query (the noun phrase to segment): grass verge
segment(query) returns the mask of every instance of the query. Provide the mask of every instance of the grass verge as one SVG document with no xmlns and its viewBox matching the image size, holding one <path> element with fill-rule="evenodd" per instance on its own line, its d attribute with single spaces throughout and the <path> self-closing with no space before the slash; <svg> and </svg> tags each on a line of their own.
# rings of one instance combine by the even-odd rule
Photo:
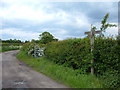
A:
<svg viewBox="0 0 120 90">
<path fill-rule="evenodd" d="M 9 49 L 1 49 L 0 52 L 3 52 L 15 50 L 20 50 L 18 48 L 16 49 L 11 49 L 7 48 Z"/>
<path fill-rule="evenodd" d="M 35 58 L 28 56 L 27 56 L 25 52 L 21 52 L 17 54 L 17 58 L 22 61 L 26 64 L 31 67 L 35 70 L 44 74 L 47 76 L 48 76 L 53 79 L 68 86 L 68 87 L 75 88 L 102 88 L 102 86 L 100 82 L 100 80 L 98 80 L 95 76 L 91 75 L 79 74 L 77 74 L 77 72 L 71 68 L 65 67 L 61 65 L 58 65 L 54 63 L 49 60 L 48 61 L 45 57 L 39 58 Z"/>
</svg>

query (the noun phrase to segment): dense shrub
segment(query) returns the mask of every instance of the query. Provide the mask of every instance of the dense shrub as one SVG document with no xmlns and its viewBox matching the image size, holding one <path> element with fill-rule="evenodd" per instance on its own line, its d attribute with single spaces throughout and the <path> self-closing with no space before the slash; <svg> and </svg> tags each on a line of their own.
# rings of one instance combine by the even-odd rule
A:
<svg viewBox="0 0 120 90">
<path fill-rule="evenodd" d="M 94 58 L 94 64 L 93 64 L 95 71 L 95 75 L 99 76 L 97 77 L 102 77 L 103 83 L 105 87 L 120 87 L 119 82 L 120 84 L 119 80 L 120 72 L 119 73 L 120 67 L 120 45 L 118 44 L 118 40 L 111 38 L 100 37 L 96 37 L 95 40 L 93 54 L 91 54 L 90 41 L 90 39 L 89 38 L 77 39 L 71 39 L 55 42 L 48 43 L 47 46 L 42 45 L 45 47 L 44 53 L 47 58 L 52 61 L 58 64 L 61 64 L 67 67 L 71 67 L 76 70 L 78 74 L 85 73 L 90 73 L 90 67 L 92 66 L 91 63 L 90 64 L 92 58 Z M 35 44 L 27 43 L 27 45 L 26 43 L 22 49 L 24 51 L 28 51 L 35 46 L 33 45 Z"/>
<path fill-rule="evenodd" d="M 94 61 L 95 61 L 94 65 L 95 71 L 96 74 L 100 74 L 104 73 L 107 69 L 115 70 L 119 70 L 120 69 L 118 65 L 120 65 L 118 54 L 120 49 L 119 48 L 119 44 L 118 46 L 117 40 L 115 40 L 111 38 L 102 38 L 99 37 L 95 38 L 95 45 L 93 53 L 93 56 L 91 55 L 90 48 L 90 40 L 88 38 L 80 39 L 72 39 L 56 42 L 49 43 L 45 50 L 45 54 L 47 58 L 54 61 L 56 63 L 60 64 L 64 64 L 66 66 L 73 67 L 75 69 L 80 69 L 87 70 L 87 72 L 90 72 L 90 66 L 91 66 L 90 62 L 92 58 L 94 55 Z"/>
<path fill-rule="evenodd" d="M 120 53 L 120 48 L 117 42 L 118 41 L 111 38 L 103 38 L 105 39 L 101 38 L 96 38 L 95 42 L 94 53 L 95 67 L 95 71 L 97 74 L 101 74 L 107 71 L 108 69 L 113 70 L 120 70 L 120 66 L 119 68 L 120 62 L 120 58 L 118 57 L 120 54 L 117 53 Z"/>
<path fill-rule="evenodd" d="M 26 52 L 27 54 L 32 56 L 35 57 L 40 57 L 44 55 L 43 51 L 45 46 L 45 44 L 41 44 L 33 43 L 25 43 L 21 49 L 21 50 Z M 35 51 L 36 51 L 36 52 L 35 53 Z"/>
<path fill-rule="evenodd" d="M 88 69 L 91 58 L 90 47 L 89 43 L 89 39 L 87 38 L 83 38 L 85 39 L 71 39 L 62 41 L 49 43 L 45 50 L 45 55 L 56 63 L 60 64 L 64 64 L 65 66 L 72 67 L 75 69 L 81 68 Z"/>
<path fill-rule="evenodd" d="M 118 71 L 116 70 L 108 70 L 104 73 L 102 74 L 104 75 L 100 76 L 100 78 L 104 88 L 119 88 L 120 86 L 120 75 Z"/>
</svg>

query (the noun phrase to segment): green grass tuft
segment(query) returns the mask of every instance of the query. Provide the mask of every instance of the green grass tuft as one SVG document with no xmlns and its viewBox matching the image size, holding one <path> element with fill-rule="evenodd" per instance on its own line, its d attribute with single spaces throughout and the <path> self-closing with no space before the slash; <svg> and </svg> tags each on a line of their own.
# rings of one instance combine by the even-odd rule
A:
<svg viewBox="0 0 120 90">
<path fill-rule="evenodd" d="M 17 58 L 22 61 L 29 66 L 33 68 L 33 69 L 46 75 L 57 81 L 66 85 L 69 87 L 76 88 L 102 88 L 102 86 L 100 82 L 100 80 L 96 79 L 98 78 L 92 75 L 81 74 L 77 74 L 77 72 L 71 68 L 65 67 L 61 65 L 56 64 L 52 62 L 51 61 L 46 59 L 45 57 L 39 58 L 35 58 L 28 56 L 27 55 L 25 52 L 20 52 L 19 54 L 18 52 Z"/>
</svg>

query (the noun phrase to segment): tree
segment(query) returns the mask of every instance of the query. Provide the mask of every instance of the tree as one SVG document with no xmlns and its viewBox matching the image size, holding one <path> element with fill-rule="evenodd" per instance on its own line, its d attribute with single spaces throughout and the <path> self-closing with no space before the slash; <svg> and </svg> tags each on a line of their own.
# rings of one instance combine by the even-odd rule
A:
<svg viewBox="0 0 120 90">
<path fill-rule="evenodd" d="M 15 40 L 10 39 L 8 40 L 2 40 L 2 43 L 22 43 L 22 41 L 20 40 L 13 39 Z"/>
<path fill-rule="evenodd" d="M 117 27 L 117 25 L 113 24 L 107 23 L 107 21 L 109 17 L 109 13 L 107 13 L 104 17 L 102 21 L 101 22 L 102 26 L 101 24 L 100 30 L 102 31 L 100 35 L 102 35 L 102 32 L 106 32 L 104 31 L 109 27 Z"/>
<path fill-rule="evenodd" d="M 118 25 L 114 24 L 107 23 L 107 21 L 109 17 L 109 13 L 107 13 L 104 17 L 102 21 L 101 20 L 101 24 L 102 24 L 100 28 L 101 32 L 100 36 L 105 36 L 101 33 L 104 32 L 105 32 L 108 27 L 118 27 L 116 26 Z M 97 30 L 96 26 L 93 26 L 92 28 L 93 30 Z"/>
<path fill-rule="evenodd" d="M 25 43 L 29 43 L 31 41 L 25 40 L 24 44 Z"/>
<path fill-rule="evenodd" d="M 39 35 L 40 41 L 41 43 L 46 44 L 53 41 L 58 41 L 58 39 L 55 39 L 53 35 L 48 32 L 43 32 L 43 33 Z"/>
<path fill-rule="evenodd" d="M 35 43 L 35 39 L 32 39 L 31 42 Z"/>
</svg>

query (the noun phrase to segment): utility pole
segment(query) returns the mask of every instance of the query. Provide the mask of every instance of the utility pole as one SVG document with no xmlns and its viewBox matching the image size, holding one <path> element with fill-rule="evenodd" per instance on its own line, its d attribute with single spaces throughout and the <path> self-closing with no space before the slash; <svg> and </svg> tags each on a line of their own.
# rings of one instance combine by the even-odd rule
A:
<svg viewBox="0 0 120 90">
<path fill-rule="evenodd" d="M 87 32 L 84 33 L 88 35 L 88 36 L 91 40 L 90 39 L 91 51 L 92 57 L 93 57 L 91 61 L 91 66 L 92 64 L 91 69 L 91 74 L 94 74 L 94 66 L 93 68 L 94 60 L 93 54 L 94 44 L 94 40 L 95 34 L 100 34 L 101 32 L 101 30 L 95 31 L 95 28 L 94 30 L 91 24 L 91 31 Z"/>
</svg>

